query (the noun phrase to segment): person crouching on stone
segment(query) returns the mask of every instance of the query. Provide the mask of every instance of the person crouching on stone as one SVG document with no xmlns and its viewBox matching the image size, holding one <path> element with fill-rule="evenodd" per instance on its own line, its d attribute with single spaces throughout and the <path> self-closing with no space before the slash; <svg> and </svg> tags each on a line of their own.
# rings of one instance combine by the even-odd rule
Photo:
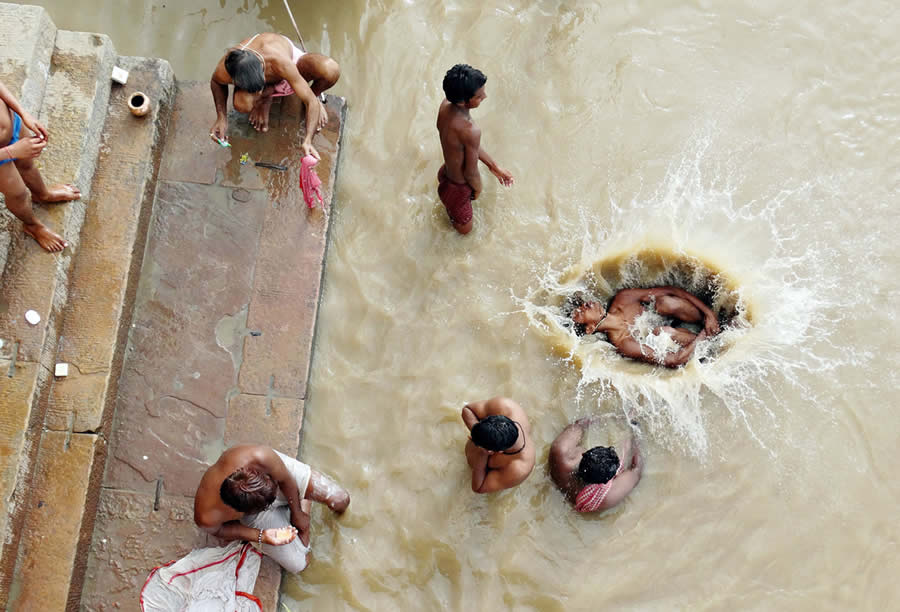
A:
<svg viewBox="0 0 900 612">
<path fill-rule="evenodd" d="M 311 143 L 313 135 L 328 123 L 327 109 L 318 97 L 336 83 L 340 76 L 340 67 L 334 59 L 318 53 L 308 53 L 294 45 L 292 41 L 283 35 L 272 33 L 261 33 L 244 40 L 219 60 L 211 79 L 211 86 L 217 117 L 211 129 L 211 136 L 221 140 L 227 140 L 227 110 L 228 84 L 234 84 L 233 103 L 235 110 L 250 114 L 249 121 L 258 131 L 267 132 L 269 125 L 269 112 L 274 97 L 295 95 L 304 103 L 306 110 L 306 133 L 301 145 L 304 155 L 320 156 Z"/>
<path fill-rule="evenodd" d="M 41 222 L 34 214 L 32 202 L 56 203 L 76 200 L 81 197 L 81 192 L 76 186 L 69 184 L 46 185 L 35 161 L 47 145 L 49 136 L 47 129 L 26 111 L 4 84 L 0 81 L 0 191 L 4 196 L 7 209 L 23 223 L 25 233 L 35 239 L 42 248 L 51 253 L 61 251 L 69 245 L 64 239 Z M 23 127 L 31 131 L 32 135 L 23 134 Z"/>
<path fill-rule="evenodd" d="M 349 493 L 329 478 L 303 463 L 265 446 L 253 445 L 239 445 L 226 450 L 202 477 L 195 496 L 194 513 L 195 524 L 206 532 L 226 540 L 244 540 L 255 544 L 282 567 L 293 574 L 306 568 L 310 537 L 310 501 L 326 504 L 335 513 L 344 513 L 350 502 Z"/>
<path fill-rule="evenodd" d="M 563 430 L 552 444 L 549 456 L 549 463 L 551 478 L 578 512 L 592 512 L 605 510 L 618 504 L 630 493 L 640 480 L 643 469 L 643 459 L 633 438 L 624 439 L 618 446 L 621 455 L 612 447 L 598 446 L 587 450 L 580 444 L 591 419 L 580 419 Z"/>
<path fill-rule="evenodd" d="M 467 404 L 462 410 L 462 419 L 472 435 L 466 443 L 465 452 L 468 463 L 472 470 L 471 489 L 477 493 L 489 493 L 513 487 L 524 481 L 532 471 L 535 461 L 535 446 L 530 438 L 531 430 L 527 416 L 519 404 L 510 398 L 496 397 L 489 400 Z"/>
</svg>

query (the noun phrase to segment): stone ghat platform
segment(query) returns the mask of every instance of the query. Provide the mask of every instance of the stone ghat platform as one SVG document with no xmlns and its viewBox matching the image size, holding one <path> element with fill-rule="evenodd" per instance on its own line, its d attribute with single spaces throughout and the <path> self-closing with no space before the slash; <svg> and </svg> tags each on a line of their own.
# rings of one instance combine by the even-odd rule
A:
<svg viewBox="0 0 900 612">
<path fill-rule="evenodd" d="M 0 3 L 0 79 L 50 131 L 50 143 L 39 161 L 48 181 L 78 181 L 84 197 L 76 203 L 35 207 L 37 214 L 71 244 L 62 254 L 50 255 L 22 235 L 21 224 L 7 214 L 0 219 L 0 464 L 2 555 L 0 559 L 0 606 L 10 610 L 137 610 L 139 593 L 151 568 L 182 556 L 195 547 L 220 544 L 193 525 L 193 494 L 203 472 L 227 446 L 243 442 L 265 443 L 295 457 L 298 451 L 345 109 L 344 99 L 328 96 L 329 124 L 312 140 L 323 159 L 315 169 L 323 182 L 324 207 L 307 208 L 298 185 L 305 112 L 296 97 L 274 102 L 268 134 L 257 134 L 242 115 L 229 116 L 229 148 L 222 148 L 207 136 L 215 115 L 208 82 L 176 81 L 165 60 L 119 57 L 105 35 L 57 31 L 43 8 Z M 277 609 L 281 570 L 265 558 L 255 591 L 267 611 Z M 152 114 L 138 119 L 129 113 L 125 102 L 134 91 L 144 91 L 153 103 Z M 131 72 L 126 85 L 109 84 L 113 64 Z M 34 327 L 23 320 L 26 309 L 38 310 L 43 320 Z M 68 377 L 54 377 L 54 365 L 69 363 Z M 256 166 L 256 161 L 286 166 L 286 171 Z"/>
</svg>

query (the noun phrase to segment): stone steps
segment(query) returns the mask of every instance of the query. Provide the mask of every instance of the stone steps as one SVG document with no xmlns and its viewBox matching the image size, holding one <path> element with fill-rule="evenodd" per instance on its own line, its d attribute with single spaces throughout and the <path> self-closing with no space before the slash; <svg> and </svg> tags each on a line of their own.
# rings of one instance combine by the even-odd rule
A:
<svg viewBox="0 0 900 612">
<path fill-rule="evenodd" d="M 128 86 L 113 89 L 102 134 L 102 146 L 91 188 L 91 199 L 80 234 L 80 244 L 69 275 L 68 301 L 63 311 L 56 360 L 69 363 L 69 377 L 53 379 L 46 394 L 45 418 L 31 495 L 10 598 L 10 608 L 24 610 L 54 602 L 47 610 L 78 606 L 106 455 L 105 450 L 134 298 L 159 164 L 159 157 L 174 90 L 174 77 L 167 61 L 120 57 L 117 64 L 130 73 Z M 153 102 L 152 114 L 139 119 L 132 116 L 126 106 L 127 97 L 135 90 L 143 91 Z M 45 525 L 60 525 L 51 541 Z"/>
<path fill-rule="evenodd" d="M 105 447 L 140 266 L 162 144 L 174 88 L 174 76 L 166 61 L 117 57 L 108 36 L 56 30 L 42 8 L 0 4 L 1 37 L 9 25 L 6 16 L 13 16 L 15 49 L 33 49 L 31 60 L 16 56 L 13 62 L 1 54 L 6 48 L 0 42 L 0 64 L 11 74 L 27 75 L 13 93 L 50 131 L 50 144 L 39 159 L 42 174 L 48 182 L 74 182 L 82 189 L 82 200 L 67 204 L 34 206 L 39 217 L 70 243 L 62 254 L 50 255 L 23 234 L 17 219 L 1 233 L 7 238 L 6 262 L 0 282 L 0 406 L 0 475 L 2 554 L 0 561 L 0 606 L 12 610 L 77 609 L 105 460 Z M 154 102 L 152 114 L 139 119 L 129 114 L 124 100 L 139 87 Z M 44 88 L 31 83 L 39 78 L 47 31 L 53 34 Z M 115 64 L 130 71 L 129 84 L 111 89 L 110 73 Z M 33 328 L 23 321 L 25 310 L 38 310 L 43 320 Z M 68 378 L 55 378 L 52 371 L 57 362 L 71 363 Z M 40 114 L 28 103 L 41 93 Z"/>
</svg>

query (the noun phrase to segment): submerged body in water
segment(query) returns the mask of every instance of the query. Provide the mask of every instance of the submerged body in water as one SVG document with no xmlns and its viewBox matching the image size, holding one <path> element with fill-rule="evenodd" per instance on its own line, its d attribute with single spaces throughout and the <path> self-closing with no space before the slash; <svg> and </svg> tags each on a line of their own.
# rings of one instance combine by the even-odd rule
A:
<svg viewBox="0 0 900 612">
<path fill-rule="evenodd" d="M 584 326 L 583 333 L 605 332 L 609 340 L 621 355 L 634 359 L 673 368 L 683 365 L 692 357 L 696 344 L 706 338 L 715 335 L 721 330 L 716 315 L 704 302 L 692 294 L 680 288 L 668 286 L 645 289 L 625 289 L 618 292 L 607 310 L 598 302 L 589 302 L 576 307 L 570 316 L 574 322 Z M 637 318 L 646 312 L 650 307 L 658 314 L 684 324 L 702 324 L 703 328 L 698 334 L 681 326 L 663 325 L 656 326 L 651 332 L 653 336 L 667 335 L 679 348 L 674 351 L 657 350 L 633 337 L 632 329 Z"/>
</svg>

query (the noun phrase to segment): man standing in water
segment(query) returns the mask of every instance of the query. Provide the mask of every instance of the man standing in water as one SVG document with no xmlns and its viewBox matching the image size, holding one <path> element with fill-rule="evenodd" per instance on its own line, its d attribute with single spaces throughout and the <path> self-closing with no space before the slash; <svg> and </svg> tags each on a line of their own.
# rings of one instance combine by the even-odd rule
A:
<svg viewBox="0 0 900 612">
<path fill-rule="evenodd" d="M 592 334 L 598 331 L 606 333 L 609 340 L 622 356 L 672 368 L 678 367 L 686 363 L 692 355 L 697 342 L 720 331 L 717 317 L 707 305 L 694 295 L 679 288 L 667 286 L 647 289 L 627 289 L 619 291 L 615 296 L 607 311 L 597 302 L 588 302 L 574 309 L 571 315 L 573 321 L 584 326 L 584 334 Z M 652 303 L 659 315 L 687 323 L 702 323 L 705 327 L 698 335 L 681 327 L 661 326 L 653 330 L 654 336 L 666 332 L 681 347 L 678 351 L 657 355 L 655 351 L 632 337 L 630 329 L 634 322 Z"/>
<path fill-rule="evenodd" d="M 337 82 L 340 75 L 340 66 L 332 58 L 316 53 L 307 53 L 297 47 L 285 36 L 273 33 L 261 33 L 246 39 L 220 59 L 211 78 L 211 88 L 215 104 L 217 118 L 211 129 L 211 136 L 220 140 L 227 140 L 227 101 L 229 84 L 234 84 L 233 104 L 236 111 L 250 114 L 250 122 L 258 131 L 268 131 L 270 109 L 273 98 L 296 94 L 306 106 L 306 135 L 301 145 L 304 153 L 319 158 L 319 154 L 311 144 L 312 136 L 328 122 L 327 111 L 318 97 Z"/>
<path fill-rule="evenodd" d="M 445 163 L 438 172 L 438 193 L 454 227 L 461 234 L 468 234 L 472 228 L 472 201 L 478 198 L 483 188 L 478 165 L 479 160 L 483 162 L 505 187 L 513 184 L 513 177 L 508 171 L 501 169 L 480 145 L 481 132 L 470 116 L 470 110 L 478 107 L 486 97 L 485 89 L 486 77 L 482 72 L 466 64 L 456 64 L 446 74 L 442 83 L 446 97 L 440 107 L 437 122 Z"/>
<path fill-rule="evenodd" d="M 309 548 L 310 500 L 325 504 L 336 513 L 344 513 L 350 502 L 350 494 L 329 478 L 302 463 L 268 447 L 255 445 L 239 445 L 226 450 L 202 477 L 195 497 L 194 516 L 196 525 L 209 533 L 225 540 L 242 540 L 256 543 L 283 568 L 292 573 L 298 573 L 306 567 Z"/>
<path fill-rule="evenodd" d="M 69 245 L 63 238 L 44 225 L 33 213 L 32 201 L 52 203 L 76 200 L 81 197 L 80 189 L 71 184 L 61 184 L 49 187 L 45 184 L 34 160 L 39 156 L 47 145 L 49 136 L 46 128 L 29 114 L 1 81 L 0 84 L 0 191 L 5 197 L 6 208 L 24 224 L 24 232 L 34 238 L 43 249 L 52 253 L 61 251 Z M 22 126 L 31 131 L 34 135 L 22 137 Z"/>
<path fill-rule="evenodd" d="M 472 490 L 477 493 L 489 493 L 513 487 L 524 481 L 532 471 L 535 461 L 535 448 L 530 436 L 531 430 L 529 421 L 522 407 L 512 399 L 504 397 L 496 397 L 489 400 L 469 403 L 462 409 L 462 420 L 472 434 L 466 444 L 465 452 L 468 463 L 472 470 Z"/>
<path fill-rule="evenodd" d="M 621 457 L 613 447 L 598 446 L 587 450 L 581 446 L 584 434 L 592 419 L 578 419 L 566 428 L 552 444 L 549 456 L 549 463 L 551 478 L 578 512 L 590 512 L 606 510 L 620 503 L 639 482 L 643 469 L 643 459 L 633 438 L 627 438 L 618 445 Z"/>
</svg>

